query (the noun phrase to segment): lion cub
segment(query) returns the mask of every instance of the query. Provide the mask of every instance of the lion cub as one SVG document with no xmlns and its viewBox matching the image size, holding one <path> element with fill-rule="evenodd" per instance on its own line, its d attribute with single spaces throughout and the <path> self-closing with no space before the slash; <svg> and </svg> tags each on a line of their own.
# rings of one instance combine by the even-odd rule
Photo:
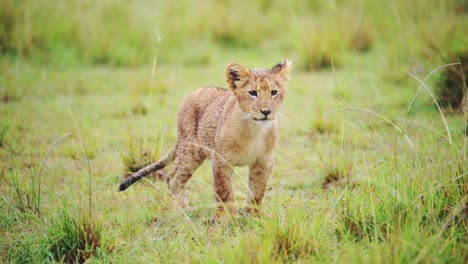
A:
<svg viewBox="0 0 468 264">
<path fill-rule="evenodd" d="M 270 69 L 260 68 L 248 69 L 237 63 L 232 63 L 227 66 L 225 72 L 229 89 L 217 88 L 200 88 L 195 91 L 186 99 L 178 113 L 178 132 L 176 144 L 169 153 L 160 160 L 143 168 L 126 179 L 121 184 L 118 190 L 122 191 L 143 177 L 159 170 L 175 160 L 174 170 L 168 174 L 167 178 L 170 190 L 180 207 L 184 208 L 189 207 L 185 192 L 185 187 L 194 172 L 202 163 L 206 159 L 212 159 L 212 167 L 217 204 L 212 220 L 218 220 L 226 210 L 229 214 L 235 214 L 236 210 L 233 205 L 234 197 L 232 182 L 233 166 L 249 166 L 249 191 L 246 210 L 247 214 L 257 214 L 265 191 L 267 182 L 274 166 L 273 149 L 278 138 L 278 127 L 277 120 L 278 110 L 284 99 L 291 63 L 288 59 Z"/>
</svg>

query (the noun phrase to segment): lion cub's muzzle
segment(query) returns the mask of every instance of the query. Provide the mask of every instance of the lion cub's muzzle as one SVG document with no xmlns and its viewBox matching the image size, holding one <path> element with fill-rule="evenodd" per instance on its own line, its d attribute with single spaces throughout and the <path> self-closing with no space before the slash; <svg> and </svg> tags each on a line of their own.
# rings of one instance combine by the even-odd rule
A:
<svg viewBox="0 0 468 264">
<path fill-rule="evenodd" d="M 268 121 L 272 121 L 275 117 L 275 115 L 270 111 L 272 110 L 266 109 L 261 109 L 263 110 L 258 110 L 260 111 L 259 115 L 255 116 L 252 117 L 252 119 L 258 123 L 268 123 Z"/>
</svg>

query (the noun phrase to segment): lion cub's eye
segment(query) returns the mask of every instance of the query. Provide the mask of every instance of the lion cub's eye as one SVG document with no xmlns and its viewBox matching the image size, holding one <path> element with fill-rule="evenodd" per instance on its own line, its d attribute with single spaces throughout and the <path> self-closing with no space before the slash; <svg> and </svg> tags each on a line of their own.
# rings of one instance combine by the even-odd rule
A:
<svg viewBox="0 0 468 264">
<path fill-rule="evenodd" d="M 257 91 L 253 90 L 248 92 L 251 96 L 257 97 Z"/>
<path fill-rule="evenodd" d="M 277 95 L 278 91 L 276 90 L 272 90 L 271 92 L 271 96 L 273 96 Z"/>
</svg>

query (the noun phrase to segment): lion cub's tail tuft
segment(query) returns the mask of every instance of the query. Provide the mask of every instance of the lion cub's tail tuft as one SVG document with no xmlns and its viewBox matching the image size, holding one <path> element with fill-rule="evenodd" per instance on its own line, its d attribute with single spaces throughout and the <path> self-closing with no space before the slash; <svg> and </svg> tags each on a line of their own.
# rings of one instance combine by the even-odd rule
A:
<svg viewBox="0 0 468 264">
<path fill-rule="evenodd" d="M 152 173 L 162 169 L 166 166 L 173 162 L 175 158 L 176 150 L 175 145 L 172 150 L 163 157 L 163 158 L 156 162 L 146 166 L 133 174 L 129 177 L 123 180 L 120 185 L 118 191 L 123 191 L 125 190 L 134 183 L 138 181 L 142 178 Z"/>
</svg>

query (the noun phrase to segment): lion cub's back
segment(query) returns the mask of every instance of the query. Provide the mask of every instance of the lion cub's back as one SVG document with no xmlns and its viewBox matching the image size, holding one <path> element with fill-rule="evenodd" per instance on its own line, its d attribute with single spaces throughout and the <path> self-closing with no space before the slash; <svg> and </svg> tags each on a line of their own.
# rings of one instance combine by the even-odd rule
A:
<svg viewBox="0 0 468 264">
<path fill-rule="evenodd" d="M 225 105 L 232 93 L 227 89 L 215 87 L 207 87 L 205 88 L 200 88 L 196 90 L 186 98 L 178 113 L 178 135 L 179 139 L 190 140 L 196 141 L 201 144 L 211 147 L 217 125 L 222 114 Z"/>
</svg>

